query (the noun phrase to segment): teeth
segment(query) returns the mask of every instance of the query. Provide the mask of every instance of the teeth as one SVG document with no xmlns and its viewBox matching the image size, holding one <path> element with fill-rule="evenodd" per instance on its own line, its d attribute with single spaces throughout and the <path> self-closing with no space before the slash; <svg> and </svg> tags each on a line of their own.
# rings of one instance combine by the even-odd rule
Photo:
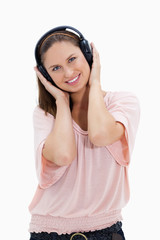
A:
<svg viewBox="0 0 160 240">
<path fill-rule="evenodd" d="M 78 79 L 78 75 L 77 77 L 67 82 L 70 83 L 71 83 L 77 80 Z"/>
</svg>

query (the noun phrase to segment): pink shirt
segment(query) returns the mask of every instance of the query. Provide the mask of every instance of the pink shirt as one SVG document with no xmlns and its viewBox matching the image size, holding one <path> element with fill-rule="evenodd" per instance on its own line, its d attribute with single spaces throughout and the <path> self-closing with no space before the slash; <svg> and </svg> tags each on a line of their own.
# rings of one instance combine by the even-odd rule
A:
<svg viewBox="0 0 160 240">
<path fill-rule="evenodd" d="M 85 231 L 92 231 L 109 227 L 117 221 L 122 219 L 121 213 L 121 209 L 125 206 L 129 199 L 128 166 L 133 148 L 139 120 L 139 104 L 137 99 L 133 94 L 125 92 L 108 92 L 104 98 L 107 110 L 114 116 L 115 120 L 125 125 L 125 137 L 109 146 L 99 147 L 92 144 L 88 137 L 88 132 L 83 130 L 73 121 L 73 126 L 77 147 L 77 156 L 70 166 L 59 167 L 42 157 L 42 149 L 46 138 L 51 131 L 54 125 L 54 117 L 49 114 L 45 115 L 44 111 L 38 107 L 35 108 L 34 115 L 35 147 L 35 151 L 36 167 L 38 179 L 38 186 L 34 197 L 29 207 L 32 216 L 29 231 L 32 232 L 57 232 L 58 234 Z"/>
</svg>

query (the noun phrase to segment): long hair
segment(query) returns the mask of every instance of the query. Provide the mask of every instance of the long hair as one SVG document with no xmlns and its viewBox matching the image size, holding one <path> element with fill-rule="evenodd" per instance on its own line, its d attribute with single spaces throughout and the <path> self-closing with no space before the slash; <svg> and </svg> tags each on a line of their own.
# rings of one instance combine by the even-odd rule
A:
<svg viewBox="0 0 160 240">
<path fill-rule="evenodd" d="M 59 31 L 46 38 L 41 46 L 40 50 L 40 54 L 42 65 L 44 60 L 44 55 L 47 51 L 54 43 L 59 42 L 66 41 L 70 42 L 74 45 L 79 47 L 79 37 L 71 32 L 65 31 Z M 38 103 L 39 107 L 45 111 L 45 114 L 49 113 L 53 115 L 55 118 L 57 110 L 56 103 L 56 99 L 46 90 L 44 86 L 39 79 L 40 78 L 37 78 L 38 82 Z M 70 97 L 70 109 L 72 109 L 72 102 Z"/>
</svg>

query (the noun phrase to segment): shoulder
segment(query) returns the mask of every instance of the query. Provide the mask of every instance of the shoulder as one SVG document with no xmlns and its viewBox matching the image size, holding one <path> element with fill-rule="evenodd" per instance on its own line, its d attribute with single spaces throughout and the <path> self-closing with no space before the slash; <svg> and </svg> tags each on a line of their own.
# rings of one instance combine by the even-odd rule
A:
<svg viewBox="0 0 160 240">
<path fill-rule="evenodd" d="M 53 120 L 53 115 L 52 115 L 49 113 L 46 114 L 44 110 L 37 105 L 34 109 L 33 112 L 33 117 L 37 117 L 52 118 Z"/>
<path fill-rule="evenodd" d="M 114 117 L 117 121 L 123 120 L 131 122 L 131 121 L 136 123 L 138 124 L 140 116 L 140 106 L 139 101 L 137 97 L 134 93 L 130 92 L 108 92 L 104 100 L 105 100 L 105 104 L 107 109 Z"/>
<path fill-rule="evenodd" d="M 131 105 L 135 105 L 135 106 L 139 107 L 139 100 L 135 93 L 131 92 L 123 91 L 117 91 L 113 92 L 109 91 L 111 92 L 107 92 L 106 96 L 104 98 L 106 105 L 107 106 L 122 105 L 120 104 L 127 106 Z"/>
<path fill-rule="evenodd" d="M 49 113 L 46 114 L 45 111 L 38 106 L 37 105 L 34 109 L 33 114 L 33 120 L 34 126 L 38 126 L 39 125 L 52 123 L 54 119 L 54 117 Z"/>
</svg>

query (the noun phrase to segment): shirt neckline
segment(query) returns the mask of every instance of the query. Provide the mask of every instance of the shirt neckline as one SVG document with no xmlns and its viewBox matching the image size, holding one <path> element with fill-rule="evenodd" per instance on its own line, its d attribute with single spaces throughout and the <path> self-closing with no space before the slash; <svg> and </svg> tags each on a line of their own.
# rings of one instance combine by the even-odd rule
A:
<svg viewBox="0 0 160 240">
<path fill-rule="evenodd" d="M 88 129 L 87 131 L 83 130 L 72 118 L 73 124 L 74 129 L 78 131 L 80 133 L 84 135 L 88 135 Z"/>
</svg>

